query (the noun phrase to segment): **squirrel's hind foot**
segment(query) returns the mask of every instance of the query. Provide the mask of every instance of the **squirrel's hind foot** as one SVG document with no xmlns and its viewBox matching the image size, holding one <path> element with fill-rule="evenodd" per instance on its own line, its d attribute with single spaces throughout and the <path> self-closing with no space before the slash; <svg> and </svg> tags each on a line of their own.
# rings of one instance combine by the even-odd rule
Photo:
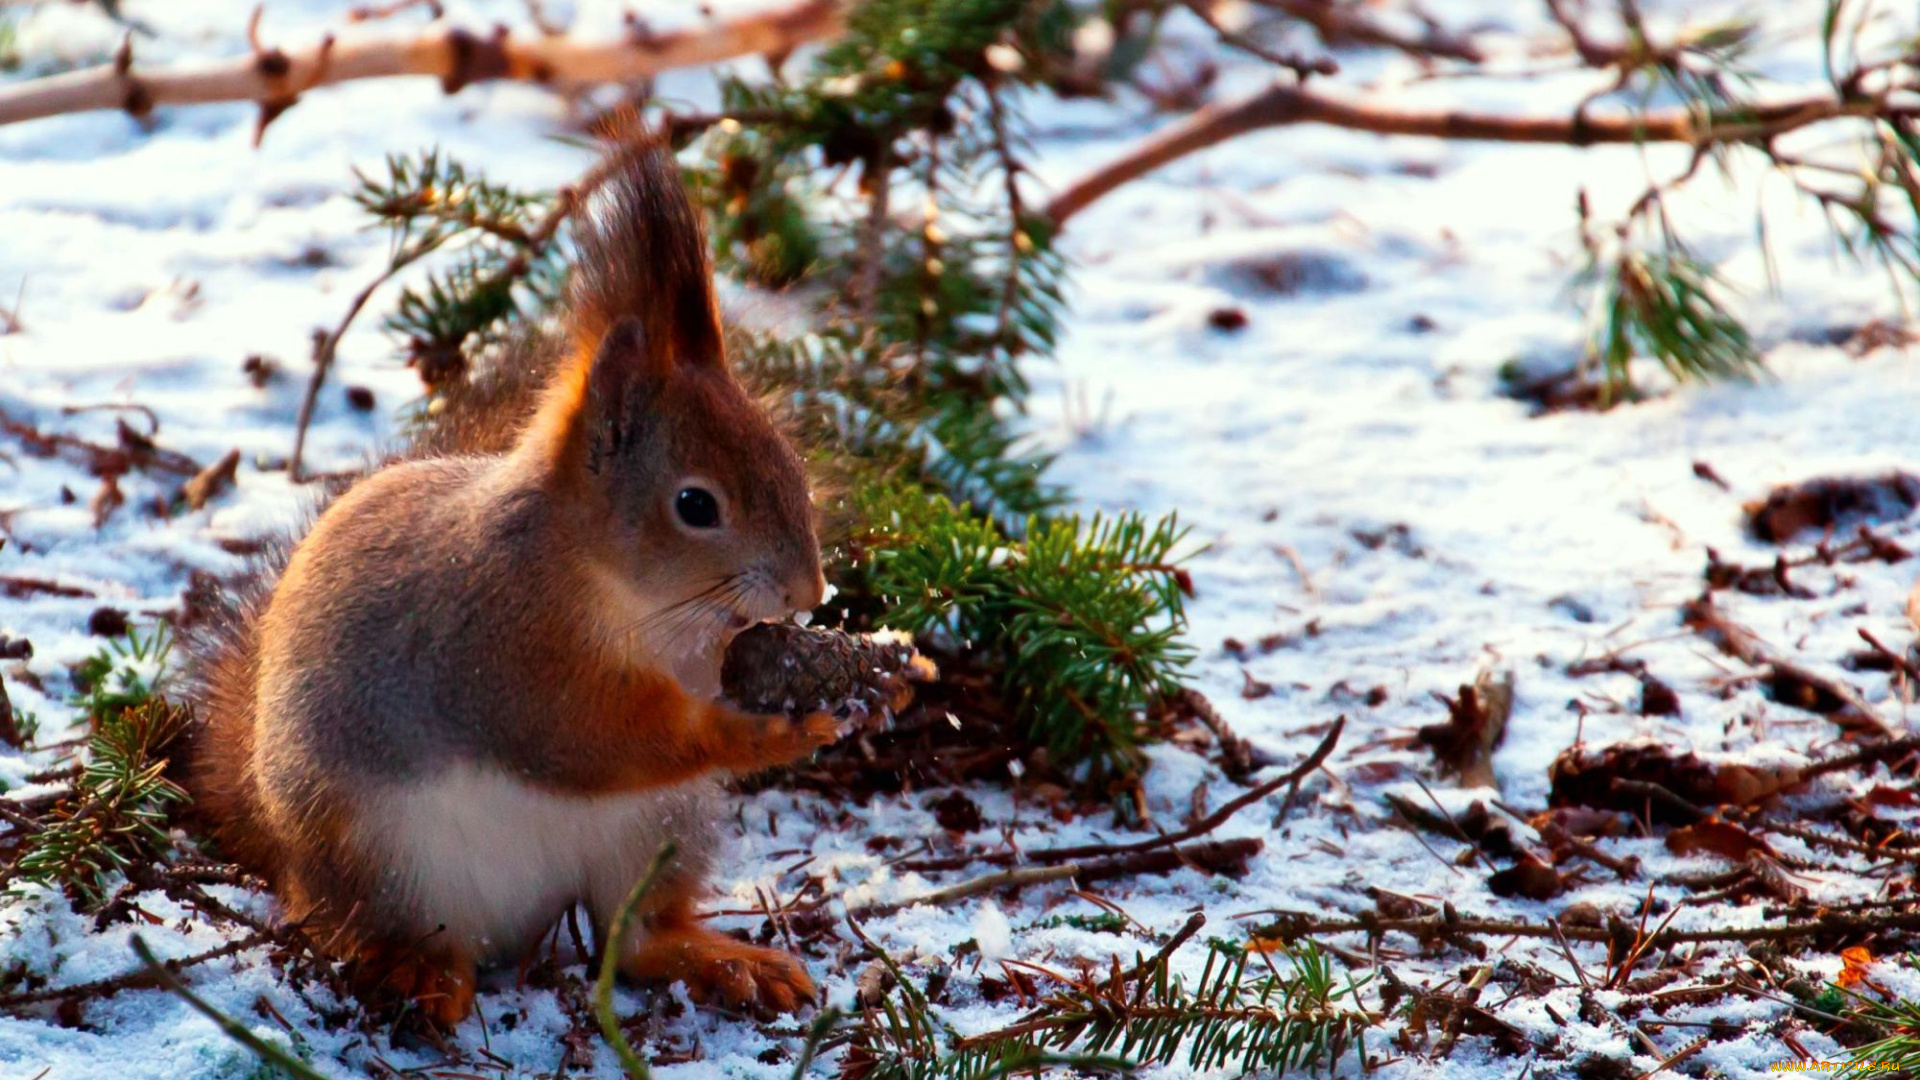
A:
<svg viewBox="0 0 1920 1080">
<path fill-rule="evenodd" d="M 653 929 L 622 962 L 621 971 L 631 978 L 661 982 L 683 982 L 694 1000 L 704 1003 L 715 1002 L 763 1013 L 790 1013 L 816 998 L 814 984 L 796 957 L 778 950 L 750 945 L 700 926 L 672 926 Z"/>
<path fill-rule="evenodd" d="M 367 1000 L 382 1005 L 409 1004 L 417 1014 L 446 1030 L 456 1026 L 473 1011 L 477 965 L 472 957 L 458 953 L 428 953 L 415 946 L 372 944 L 361 947 L 353 962 L 353 979 L 357 993 Z"/>
</svg>

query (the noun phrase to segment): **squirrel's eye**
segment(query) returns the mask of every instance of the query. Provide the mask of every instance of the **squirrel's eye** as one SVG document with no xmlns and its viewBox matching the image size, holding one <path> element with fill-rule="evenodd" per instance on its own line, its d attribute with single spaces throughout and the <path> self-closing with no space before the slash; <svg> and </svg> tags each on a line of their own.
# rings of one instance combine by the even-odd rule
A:
<svg viewBox="0 0 1920 1080">
<path fill-rule="evenodd" d="M 700 529 L 718 528 L 720 524 L 720 510 L 717 498 L 710 492 L 700 487 L 688 487 L 678 492 L 675 501 L 676 512 L 681 521 L 689 527 Z"/>
</svg>

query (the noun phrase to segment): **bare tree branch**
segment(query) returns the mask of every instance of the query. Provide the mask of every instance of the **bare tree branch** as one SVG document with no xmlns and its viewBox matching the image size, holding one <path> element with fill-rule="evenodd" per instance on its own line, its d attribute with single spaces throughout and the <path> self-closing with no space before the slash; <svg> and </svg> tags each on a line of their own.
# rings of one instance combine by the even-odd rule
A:
<svg viewBox="0 0 1920 1080">
<path fill-rule="evenodd" d="M 1311 26 L 1325 43 L 1333 47 L 1354 44 L 1391 48 L 1418 58 L 1443 58 L 1479 63 L 1485 58 L 1481 49 L 1470 39 L 1434 26 L 1424 35 L 1403 34 L 1376 20 L 1362 3 L 1340 3 L 1335 0 L 1254 0 L 1259 4 L 1282 12 Z"/>
<path fill-rule="evenodd" d="M 124 46 L 111 64 L 0 86 L 0 125 L 86 111 L 120 109 L 139 117 L 159 106 L 244 101 L 259 102 L 267 119 L 289 107 L 307 90 L 354 80 L 412 76 L 435 76 L 449 94 L 476 82 L 505 79 L 566 88 L 639 79 L 669 69 L 709 64 L 736 57 L 784 52 L 837 33 L 844 23 L 841 0 L 799 0 L 793 3 L 726 22 L 596 42 L 537 34 L 515 36 L 501 26 L 483 34 L 456 27 L 433 27 L 419 33 L 336 40 L 330 35 L 312 47 L 291 52 L 257 46 L 252 54 L 211 64 L 145 71 L 136 71 L 130 46 Z"/>
<path fill-rule="evenodd" d="M 1389 135 L 1412 135 L 1457 140 L 1570 145 L 1672 143 L 1696 146 L 1764 141 L 1796 129 L 1839 118 L 1913 119 L 1920 116 L 1920 106 L 1896 105 L 1880 95 L 1843 99 L 1828 93 L 1755 106 L 1739 113 L 1707 115 L 1681 108 L 1636 115 L 1604 116 L 1510 116 L 1460 111 L 1409 110 L 1357 101 L 1296 86 L 1278 84 L 1239 101 L 1208 106 L 1145 140 L 1121 158 L 1076 181 L 1052 200 L 1045 212 L 1059 225 L 1117 187 L 1182 157 L 1259 129 L 1311 123 Z"/>
</svg>

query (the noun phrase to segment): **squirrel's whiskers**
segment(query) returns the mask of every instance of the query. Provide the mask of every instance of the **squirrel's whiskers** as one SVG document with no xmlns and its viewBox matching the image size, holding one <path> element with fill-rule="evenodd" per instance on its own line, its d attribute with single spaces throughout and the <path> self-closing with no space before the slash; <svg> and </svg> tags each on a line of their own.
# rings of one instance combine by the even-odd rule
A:
<svg viewBox="0 0 1920 1080">
<path fill-rule="evenodd" d="M 738 602 L 744 598 L 743 575 L 735 574 L 722 579 L 708 589 L 645 615 L 635 621 L 621 633 L 639 638 L 645 646 L 664 656 L 680 656 L 689 651 L 723 645 L 721 638 L 726 631 L 744 628 L 743 616 L 739 615 Z"/>
</svg>

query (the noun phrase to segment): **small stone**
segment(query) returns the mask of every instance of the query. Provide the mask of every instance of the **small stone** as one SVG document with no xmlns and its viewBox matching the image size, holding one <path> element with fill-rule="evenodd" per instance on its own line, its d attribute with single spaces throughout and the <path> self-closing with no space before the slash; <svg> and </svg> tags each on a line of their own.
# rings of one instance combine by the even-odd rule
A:
<svg viewBox="0 0 1920 1080">
<path fill-rule="evenodd" d="M 1221 307 L 1211 311 L 1207 318 L 1208 325 L 1213 329 L 1228 333 L 1237 332 L 1247 327 L 1251 321 L 1244 310 L 1238 307 Z"/>
<path fill-rule="evenodd" d="M 117 637 L 125 635 L 129 628 L 128 614 L 124 611 L 109 607 L 102 607 L 95 610 L 90 616 L 87 624 L 89 633 L 94 636 L 107 637 Z"/>
<path fill-rule="evenodd" d="M 1558 916 L 1558 921 L 1564 926 L 1589 927 L 1602 927 L 1605 922 L 1604 914 L 1596 904 L 1588 901 L 1577 901 L 1567 906 Z"/>
</svg>

